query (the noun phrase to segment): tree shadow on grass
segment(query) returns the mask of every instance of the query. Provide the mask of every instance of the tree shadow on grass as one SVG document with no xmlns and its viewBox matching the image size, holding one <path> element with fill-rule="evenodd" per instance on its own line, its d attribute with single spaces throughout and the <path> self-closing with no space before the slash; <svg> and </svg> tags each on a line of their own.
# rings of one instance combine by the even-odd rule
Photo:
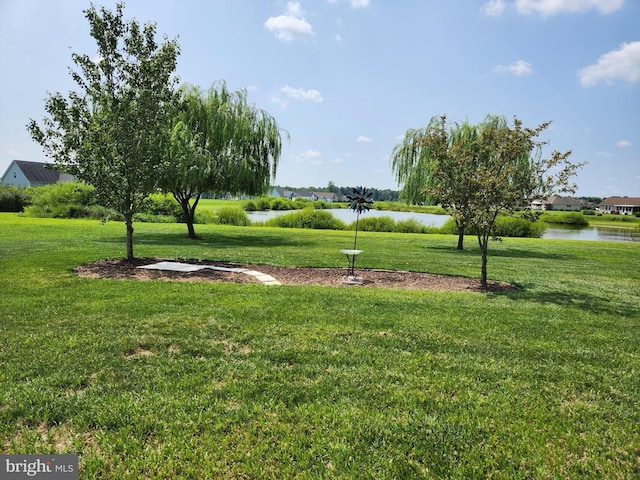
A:
<svg viewBox="0 0 640 480">
<path fill-rule="evenodd" d="M 245 235 L 241 233 L 227 234 L 226 233 L 210 235 L 197 235 L 195 239 L 188 239 L 185 234 L 149 233 L 137 233 L 134 238 L 134 245 L 143 245 L 180 246 L 188 247 L 197 246 L 215 247 L 220 249 L 225 248 L 229 248 L 254 247 L 259 248 L 282 247 L 302 247 L 316 244 L 308 240 L 301 240 L 292 236 L 288 238 L 284 236 L 267 236 Z"/>
<path fill-rule="evenodd" d="M 566 308 L 570 308 L 582 310 L 586 312 L 597 314 L 606 314 L 628 318 L 639 316 L 638 304 L 628 301 L 618 299 L 610 300 L 603 298 L 595 293 L 580 293 L 563 290 L 550 290 L 540 291 L 536 288 L 540 285 L 528 284 L 516 284 L 517 289 L 513 291 L 502 293 L 497 293 L 494 295 L 505 295 L 511 300 L 517 301 L 520 300 L 528 301 L 545 305 L 551 304 Z M 535 315 L 534 311 L 531 315 Z"/>
<path fill-rule="evenodd" d="M 533 259 L 571 260 L 578 258 L 574 255 L 563 253 L 542 252 L 537 250 L 528 250 L 508 247 L 503 249 L 491 248 L 490 244 L 488 251 L 488 257 L 495 257 Z M 479 248 L 475 244 L 473 248 L 466 247 L 465 250 L 459 250 L 454 246 L 424 246 L 426 250 L 440 251 L 463 256 L 480 256 Z"/>
</svg>

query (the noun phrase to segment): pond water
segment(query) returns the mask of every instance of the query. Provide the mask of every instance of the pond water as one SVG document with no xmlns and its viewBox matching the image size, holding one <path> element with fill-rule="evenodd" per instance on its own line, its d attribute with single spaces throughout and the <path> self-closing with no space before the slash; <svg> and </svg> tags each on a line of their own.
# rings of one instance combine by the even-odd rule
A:
<svg viewBox="0 0 640 480">
<path fill-rule="evenodd" d="M 441 227 L 450 217 L 447 215 L 440 215 L 410 212 L 385 211 L 372 209 L 362 214 L 360 218 L 387 216 L 393 218 L 394 221 L 403 221 L 412 218 L 426 226 L 430 226 Z M 351 209 L 329 209 L 325 211 L 329 211 L 334 217 L 342 221 L 348 225 L 355 221 L 357 216 Z M 247 212 L 248 216 L 251 221 L 265 221 L 273 217 L 292 212 L 290 211 L 260 211 L 256 212 Z"/>
<path fill-rule="evenodd" d="M 571 227 L 553 226 L 546 229 L 542 238 L 556 239 L 585 240 L 636 242 L 640 242 L 640 230 L 631 228 L 595 226 L 581 227 Z M 372 210 L 362 214 L 360 218 L 372 217 L 389 216 L 397 222 L 411 218 L 427 226 L 441 227 L 450 217 L 446 215 L 441 215 L 421 213 L 377 210 Z M 250 221 L 263 222 L 273 217 L 292 212 L 290 211 L 261 211 L 257 212 L 247 212 Z M 349 209 L 329 209 L 333 216 L 349 225 L 356 220 L 356 214 Z"/>
<path fill-rule="evenodd" d="M 561 227 L 556 226 L 547 228 L 542 238 L 557 239 L 584 240 L 612 241 L 621 242 L 640 242 L 640 232 L 638 229 L 617 227 L 601 226 L 573 227 Z"/>
</svg>

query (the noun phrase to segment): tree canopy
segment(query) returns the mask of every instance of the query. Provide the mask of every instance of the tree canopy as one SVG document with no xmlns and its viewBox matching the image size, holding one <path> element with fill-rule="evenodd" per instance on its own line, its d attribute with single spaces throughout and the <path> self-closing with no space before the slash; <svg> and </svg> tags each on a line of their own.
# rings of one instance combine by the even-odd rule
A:
<svg viewBox="0 0 640 480">
<path fill-rule="evenodd" d="M 409 131 L 401 144 L 395 146 L 391 160 L 393 169 L 407 196 L 415 199 L 422 195 L 428 195 L 440 202 L 452 215 L 456 222 L 476 230 L 482 258 L 481 281 L 483 287 L 487 285 L 487 258 L 488 242 L 494 227 L 496 218 L 500 212 L 510 212 L 527 207 L 533 199 L 547 196 L 553 193 L 574 192 L 576 186 L 570 182 L 571 178 L 582 165 L 569 162 L 570 151 L 563 153 L 554 150 L 549 158 L 542 158 L 542 148 L 547 142 L 536 140 L 551 123 L 547 122 L 532 129 L 523 127 L 522 122 L 515 117 L 511 127 L 504 117 L 489 115 L 478 126 L 465 123 L 448 126 L 445 116 L 433 118 L 425 129 Z"/>
<path fill-rule="evenodd" d="M 90 33 L 97 43 L 97 56 L 73 53 L 72 59 L 79 70 L 71 70 L 71 75 L 78 87 L 78 91 L 70 91 L 67 97 L 59 93 L 50 94 L 45 101 L 46 117 L 40 125 L 32 119 L 27 126 L 32 138 L 44 148 L 46 154 L 55 160 L 58 168 L 95 187 L 98 200 L 124 215 L 127 231 L 127 259 L 133 259 L 133 216 L 139 209 L 144 199 L 157 187 L 158 173 L 170 126 L 168 114 L 175 94 L 175 81 L 173 77 L 179 52 L 177 41 L 165 39 L 160 45 L 155 41 L 156 25 L 150 22 L 141 27 L 137 21 L 126 22 L 123 17 L 124 5 L 118 2 L 114 12 L 103 7 L 98 10 L 93 4 L 84 12 L 90 26 Z"/>
<path fill-rule="evenodd" d="M 275 176 L 282 145 L 280 129 L 275 119 L 265 111 L 257 108 L 248 102 L 246 90 L 232 92 L 227 89 L 225 82 L 220 81 L 205 92 L 197 86 L 185 85 L 180 90 L 180 98 L 174 112 L 172 129 L 162 173 L 162 188 L 172 193 L 183 209 L 190 239 L 196 236 L 193 225 L 196 208 L 202 193 L 224 194 L 229 193 L 235 194 L 242 193 L 252 195 L 264 193 Z"/>
</svg>

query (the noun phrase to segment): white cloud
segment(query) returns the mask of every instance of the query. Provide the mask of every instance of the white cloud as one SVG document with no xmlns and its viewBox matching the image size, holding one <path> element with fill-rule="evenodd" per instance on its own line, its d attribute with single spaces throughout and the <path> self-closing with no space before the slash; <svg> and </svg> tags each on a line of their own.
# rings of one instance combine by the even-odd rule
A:
<svg viewBox="0 0 640 480">
<path fill-rule="evenodd" d="M 302 8 L 300 2 L 296 1 L 289 1 L 287 4 L 287 15 L 292 16 L 299 18 L 303 17 L 304 13 L 303 14 Z"/>
<path fill-rule="evenodd" d="M 635 83 L 640 82 L 640 41 L 628 43 L 623 43 L 618 50 L 611 51 L 600 56 L 597 63 L 580 69 L 577 73 L 581 83 L 584 87 L 589 87 L 598 84 L 601 80 L 611 85 L 615 79 L 621 79 L 631 83 Z"/>
<path fill-rule="evenodd" d="M 597 156 L 606 157 L 608 158 L 613 157 L 613 154 L 609 152 L 599 151 L 600 152 L 596 152 L 596 154 Z"/>
<path fill-rule="evenodd" d="M 337 40 L 335 41 L 341 42 L 342 40 L 342 38 L 340 34 L 336 34 L 335 39 Z"/>
<path fill-rule="evenodd" d="M 562 13 L 584 13 L 590 10 L 596 10 L 602 14 L 609 14 L 614 12 L 622 7 L 624 0 L 516 0 L 515 3 L 518 13 L 527 14 L 538 13 L 543 16 L 549 16 Z"/>
<path fill-rule="evenodd" d="M 313 28 L 305 19 L 300 3 L 296 1 L 291 1 L 287 3 L 287 10 L 285 15 L 280 15 L 276 17 L 270 17 L 265 21 L 265 26 L 269 31 L 274 33 L 280 40 L 289 42 L 297 38 L 314 35 Z"/>
<path fill-rule="evenodd" d="M 481 7 L 481 12 L 488 16 L 500 16 L 505 9 L 506 5 L 504 0 L 490 0 Z"/>
<path fill-rule="evenodd" d="M 288 99 L 300 101 L 311 101 L 315 103 L 320 103 L 324 100 L 321 94 L 318 90 L 312 89 L 308 89 L 296 88 L 286 85 L 279 90 L 285 94 Z"/>
<path fill-rule="evenodd" d="M 374 141 L 370 138 L 366 136 L 361 136 L 363 135 L 356 137 L 356 142 L 359 142 L 370 143 Z"/>
<path fill-rule="evenodd" d="M 529 75 L 533 72 L 532 67 L 530 63 L 523 60 L 519 60 L 509 65 L 499 65 L 494 68 L 494 73 L 507 74 L 511 74 L 517 76 L 524 76 Z"/>
<path fill-rule="evenodd" d="M 370 0 L 350 0 L 350 1 L 352 8 L 365 8 L 369 6 L 370 2 Z"/>
<path fill-rule="evenodd" d="M 616 143 L 616 147 L 623 148 L 629 147 L 633 144 L 629 141 L 627 140 L 621 140 Z"/>
<path fill-rule="evenodd" d="M 333 160 L 333 163 L 338 164 L 343 163 L 343 159 L 338 157 Z"/>
<path fill-rule="evenodd" d="M 318 151 L 312 150 L 308 150 L 304 152 L 299 156 L 299 161 L 303 163 L 307 163 L 315 165 L 319 165 L 323 163 L 322 154 Z"/>
</svg>

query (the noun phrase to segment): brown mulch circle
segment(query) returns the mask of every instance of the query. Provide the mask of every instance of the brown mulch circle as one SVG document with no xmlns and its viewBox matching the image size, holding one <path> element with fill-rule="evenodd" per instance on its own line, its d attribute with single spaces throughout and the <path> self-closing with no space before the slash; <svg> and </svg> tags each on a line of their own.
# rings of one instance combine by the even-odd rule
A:
<svg viewBox="0 0 640 480">
<path fill-rule="evenodd" d="M 246 274 L 205 269 L 189 273 L 142 269 L 136 268 L 168 259 L 140 258 L 132 261 L 124 259 L 110 259 L 98 261 L 77 267 L 74 271 L 78 276 L 88 278 L 101 278 L 169 281 L 206 282 L 261 283 L 256 278 Z M 490 281 L 487 288 L 482 288 L 478 279 L 402 271 L 363 269 L 359 269 L 355 272 L 363 278 L 363 284 L 355 287 L 364 287 L 402 289 L 417 289 L 442 291 L 493 292 L 501 293 L 516 290 L 515 286 L 502 282 Z M 220 262 L 207 262 L 192 260 L 176 260 L 184 263 L 245 268 L 258 271 L 273 277 L 284 285 L 306 285 L 343 287 L 348 286 L 342 281 L 347 269 L 333 268 L 286 267 L 263 265 L 245 265 Z"/>
</svg>

